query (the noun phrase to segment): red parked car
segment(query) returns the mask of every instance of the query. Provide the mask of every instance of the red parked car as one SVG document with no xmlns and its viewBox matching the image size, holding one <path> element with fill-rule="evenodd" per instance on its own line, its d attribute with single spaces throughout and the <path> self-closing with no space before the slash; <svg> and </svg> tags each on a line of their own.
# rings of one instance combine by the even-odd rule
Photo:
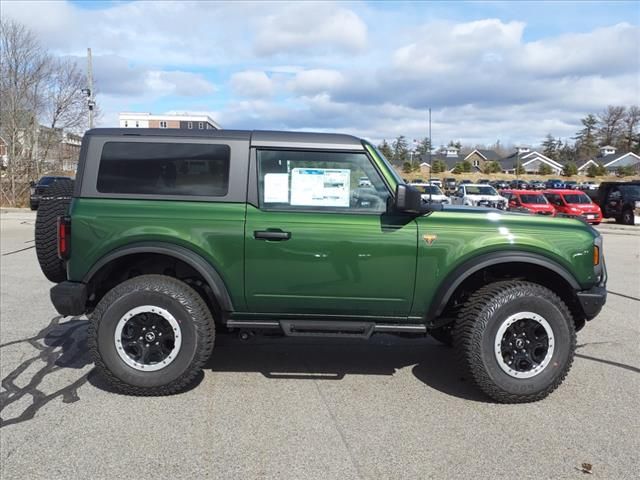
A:
<svg viewBox="0 0 640 480">
<path fill-rule="evenodd" d="M 549 201 L 555 208 L 556 212 L 572 216 L 582 216 L 588 222 L 596 225 L 600 223 L 603 219 L 600 207 L 596 204 L 583 192 L 575 190 L 558 190 L 545 190 L 544 194 Z"/>
<path fill-rule="evenodd" d="M 556 210 L 553 205 L 551 205 L 543 193 L 539 191 L 527 190 L 517 190 L 502 190 L 501 195 L 508 199 L 508 210 L 513 211 L 517 211 L 545 215 L 555 215 Z"/>
</svg>

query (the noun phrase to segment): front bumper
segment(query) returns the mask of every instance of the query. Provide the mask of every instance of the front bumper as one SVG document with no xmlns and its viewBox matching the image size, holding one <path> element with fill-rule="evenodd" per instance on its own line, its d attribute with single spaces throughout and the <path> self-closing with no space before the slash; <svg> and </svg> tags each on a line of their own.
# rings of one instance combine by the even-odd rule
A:
<svg viewBox="0 0 640 480">
<path fill-rule="evenodd" d="M 606 301 L 607 293 L 606 286 L 596 286 L 588 290 L 577 292 L 577 296 L 587 320 L 591 320 L 599 314 Z"/>
<path fill-rule="evenodd" d="M 51 288 L 50 293 L 51 300 L 56 310 L 59 314 L 64 316 L 77 315 L 81 315 L 86 312 L 87 292 L 87 285 L 83 283 L 79 282 L 64 281 Z"/>
</svg>

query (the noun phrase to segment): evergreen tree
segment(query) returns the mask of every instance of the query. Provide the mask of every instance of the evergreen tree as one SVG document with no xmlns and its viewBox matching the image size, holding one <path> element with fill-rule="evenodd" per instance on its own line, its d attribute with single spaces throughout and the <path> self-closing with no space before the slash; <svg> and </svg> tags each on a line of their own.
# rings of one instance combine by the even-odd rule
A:
<svg viewBox="0 0 640 480">
<path fill-rule="evenodd" d="M 580 121 L 584 127 L 584 128 L 578 132 L 575 138 L 576 140 L 576 148 L 578 159 L 581 160 L 592 159 L 598 154 L 598 148 L 596 136 L 598 121 L 594 114 L 589 114 Z"/>
<path fill-rule="evenodd" d="M 472 165 L 469 161 L 465 160 L 460 164 L 461 166 L 462 171 L 466 173 L 471 172 L 472 168 Z"/>
<path fill-rule="evenodd" d="M 545 163 L 541 163 L 538 172 L 541 175 L 551 175 L 553 172 L 552 168 L 547 164 Z"/>
<path fill-rule="evenodd" d="M 547 157 L 556 160 L 556 156 L 558 144 L 562 142 L 556 142 L 555 138 L 549 133 L 545 138 L 545 139 L 542 143 L 542 153 Z"/>
<path fill-rule="evenodd" d="M 382 144 L 378 145 L 378 149 L 384 156 L 387 160 L 391 161 L 393 156 L 393 152 L 390 146 L 386 140 L 387 139 L 383 139 Z"/>
<path fill-rule="evenodd" d="M 403 173 L 411 173 L 412 169 L 412 166 L 410 162 L 406 161 L 402 164 L 402 169 Z"/>
<path fill-rule="evenodd" d="M 417 154 L 422 156 L 426 158 L 426 157 L 429 153 L 431 149 L 431 142 L 429 138 L 425 136 L 418 144 L 416 148 L 416 150 Z"/>
<path fill-rule="evenodd" d="M 568 162 L 568 163 L 564 165 L 562 173 L 564 176 L 571 177 L 575 175 L 577 175 L 578 172 L 576 164 L 573 162 Z"/>
<path fill-rule="evenodd" d="M 495 161 L 492 161 L 485 164 L 483 168 L 483 173 L 488 174 L 499 173 L 502 171 L 499 162 Z"/>
<path fill-rule="evenodd" d="M 432 164 L 432 168 L 431 172 L 434 173 L 440 173 L 445 172 L 447 168 L 445 163 L 441 160 L 435 160 Z"/>
<path fill-rule="evenodd" d="M 398 136 L 392 144 L 392 156 L 391 160 L 394 164 L 399 165 L 403 165 L 408 159 L 409 152 L 408 145 L 406 138 L 402 135 Z"/>
<path fill-rule="evenodd" d="M 591 163 L 587 169 L 586 175 L 590 178 L 595 178 L 597 175 L 598 177 L 598 166 Z"/>
<path fill-rule="evenodd" d="M 617 175 L 622 177 L 635 175 L 636 172 L 633 166 L 629 165 L 625 166 L 623 166 L 617 169 L 616 172 Z"/>
</svg>

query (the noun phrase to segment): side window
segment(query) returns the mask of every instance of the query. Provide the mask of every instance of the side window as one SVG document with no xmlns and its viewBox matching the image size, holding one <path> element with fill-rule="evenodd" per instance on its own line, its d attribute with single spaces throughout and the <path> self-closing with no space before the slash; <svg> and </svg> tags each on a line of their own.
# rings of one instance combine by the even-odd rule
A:
<svg viewBox="0 0 640 480">
<path fill-rule="evenodd" d="M 465 191 L 464 187 L 459 187 L 457 192 L 456 195 L 461 197 L 465 195 Z"/>
<path fill-rule="evenodd" d="M 381 213 L 385 211 L 390 194 L 383 180 L 364 153 L 270 150 L 257 150 L 259 201 L 261 208 L 282 210 L 349 211 L 368 213 Z"/>
<path fill-rule="evenodd" d="M 610 192 L 608 198 L 609 201 L 616 201 L 620 199 L 622 195 L 621 194 L 620 190 L 616 187 L 617 188 L 613 188 Z"/>
<path fill-rule="evenodd" d="M 203 196 L 225 196 L 228 191 L 230 159 L 230 149 L 228 145 L 212 144 L 129 142 L 107 142 L 103 147 L 97 179 L 97 190 L 102 193 L 164 195 Z"/>
</svg>

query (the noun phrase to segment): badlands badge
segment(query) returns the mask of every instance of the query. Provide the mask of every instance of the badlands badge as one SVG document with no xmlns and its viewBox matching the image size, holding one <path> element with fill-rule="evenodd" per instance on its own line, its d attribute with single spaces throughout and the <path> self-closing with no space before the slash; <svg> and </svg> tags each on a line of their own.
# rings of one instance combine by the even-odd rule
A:
<svg viewBox="0 0 640 480">
<path fill-rule="evenodd" d="M 430 246 L 431 246 L 433 242 L 437 239 L 437 235 L 436 235 L 427 234 L 423 235 L 423 240 Z"/>
</svg>

